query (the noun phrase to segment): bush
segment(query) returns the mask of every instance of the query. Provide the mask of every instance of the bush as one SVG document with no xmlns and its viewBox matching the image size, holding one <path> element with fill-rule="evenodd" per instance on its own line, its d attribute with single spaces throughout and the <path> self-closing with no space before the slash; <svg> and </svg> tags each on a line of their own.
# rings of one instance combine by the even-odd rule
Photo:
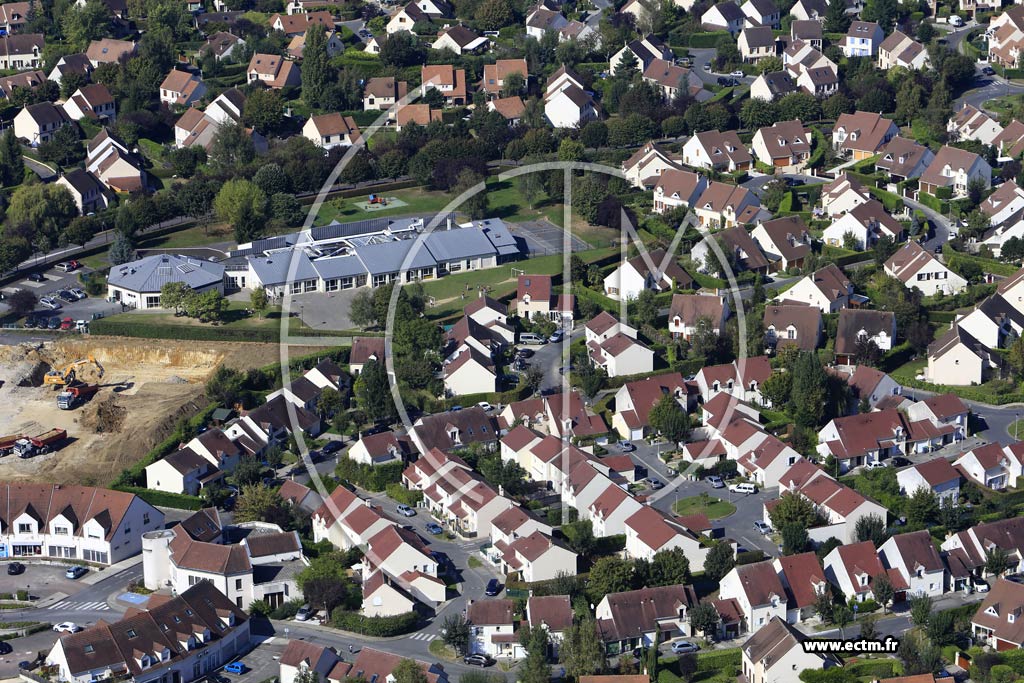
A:
<svg viewBox="0 0 1024 683">
<path fill-rule="evenodd" d="M 944 214 L 948 209 L 948 205 L 935 196 L 922 192 L 918 196 L 918 201 L 933 210 Z"/>
<path fill-rule="evenodd" d="M 355 612 L 346 611 L 337 607 L 331 617 L 331 622 L 334 627 L 362 635 L 376 637 L 391 637 L 410 633 L 418 629 L 420 622 L 420 616 L 415 612 L 410 612 L 398 615 L 386 617 L 368 617 Z"/>
<path fill-rule="evenodd" d="M 134 494 L 153 506 L 189 510 L 200 510 L 203 506 L 202 499 L 192 496 L 153 490 L 141 487 L 118 485 L 113 485 L 112 489 Z"/>
<path fill-rule="evenodd" d="M 730 37 L 729 31 L 717 31 L 713 32 L 700 32 L 689 35 L 689 47 L 694 48 L 716 48 L 719 40 L 723 37 Z"/>
<path fill-rule="evenodd" d="M 936 198 L 943 200 L 948 200 L 952 198 L 952 188 L 948 187 L 937 187 L 934 194 Z"/>
<path fill-rule="evenodd" d="M 850 664 L 845 668 L 854 676 L 864 679 L 869 678 L 873 680 L 894 677 L 900 672 L 897 669 L 899 663 L 894 660 L 864 660 Z"/>
<path fill-rule="evenodd" d="M 386 487 L 386 493 L 388 497 L 400 503 L 411 506 L 416 506 L 423 500 L 423 491 L 406 489 L 401 483 L 389 483 Z"/>
<path fill-rule="evenodd" d="M 715 671 L 723 669 L 729 666 L 741 666 L 741 648 L 734 648 L 735 649 L 709 651 L 697 653 L 697 672 Z"/>
<path fill-rule="evenodd" d="M 90 322 L 90 329 L 93 334 L 156 339 L 174 339 L 200 341 L 248 341 L 268 343 L 278 343 L 280 339 L 280 330 L 239 328 L 227 326 L 196 326 L 161 324 L 135 321 L 125 322 L 109 318 L 103 318 Z"/>
<path fill-rule="evenodd" d="M 340 459 L 335 472 L 339 479 L 348 481 L 369 491 L 378 492 L 385 491 L 388 485 L 400 483 L 404 466 L 402 462 L 391 463 L 375 466 L 358 463 L 346 457 Z"/>
</svg>

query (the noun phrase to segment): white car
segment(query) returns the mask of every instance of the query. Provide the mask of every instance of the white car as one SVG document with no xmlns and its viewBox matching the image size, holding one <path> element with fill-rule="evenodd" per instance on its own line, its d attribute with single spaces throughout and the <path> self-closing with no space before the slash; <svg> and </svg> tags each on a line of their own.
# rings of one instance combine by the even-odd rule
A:
<svg viewBox="0 0 1024 683">
<path fill-rule="evenodd" d="M 493 407 L 490 403 L 485 401 L 480 401 L 477 405 L 485 411 L 490 411 Z"/>
<path fill-rule="evenodd" d="M 51 310 L 58 310 L 62 308 L 62 305 L 54 299 L 50 297 L 44 297 L 39 300 L 39 302 L 41 305 Z"/>
<path fill-rule="evenodd" d="M 745 495 L 756 494 L 758 490 L 756 485 L 752 483 L 743 482 L 730 485 L 728 490 L 731 492 L 743 494 Z"/>
<path fill-rule="evenodd" d="M 73 622 L 63 622 L 53 626 L 53 631 L 60 633 L 76 633 L 84 630 L 82 626 L 80 626 Z"/>
<path fill-rule="evenodd" d="M 699 651 L 700 647 L 694 643 L 686 641 L 675 641 L 670 647 L 673 654 L 682 654 L 693 653 Z"/>
<path fill-rule="evenodd" d="M 742 78 L 746 75 L 745 74 L 742 70 L 736 70 L 732 72 L 729 75 L 734 78 Z"/>
<path fill-rule="evenodd" d="M 872 461 L 866 465 L 866 469 L 879 469 L 886 468 L 887 464 L 881 461 Z"/>
</svg>

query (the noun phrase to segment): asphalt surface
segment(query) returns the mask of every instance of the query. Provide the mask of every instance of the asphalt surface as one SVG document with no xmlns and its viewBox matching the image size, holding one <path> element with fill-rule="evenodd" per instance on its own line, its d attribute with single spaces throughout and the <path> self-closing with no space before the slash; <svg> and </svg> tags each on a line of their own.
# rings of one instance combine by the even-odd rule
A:
<svg viewBox="0 0 1024 683">
<path fill-rule="evenodd" d="M 700 79 L 704 84 L 717 85 L 717 79 L 722 76 L 728 76 L 729 74 L 717 72 L 713 70 L 707 71 L 704 68 L 705 65 L 711 63 L 715 58 L 717 51 L 715 48 L 703 48 L 699 49 L 690 49 L 689 55 L 692 61 L 691 69 Z M 751 84 L 756 78 L 752 76 L 744 76 L 737 79 L 743 84 Z"/>
</svg>

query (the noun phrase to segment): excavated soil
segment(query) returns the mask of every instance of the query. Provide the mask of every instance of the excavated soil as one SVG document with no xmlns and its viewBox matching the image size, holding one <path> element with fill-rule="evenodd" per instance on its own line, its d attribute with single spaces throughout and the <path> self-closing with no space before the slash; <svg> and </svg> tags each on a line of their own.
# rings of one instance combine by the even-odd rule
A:
<svg viewBox="0 0 1024 683">
<path fill-rule="evenodd" d="M 207 404 L 202 390 L 205 380 L 221 363 L 240 369 L 263 366 L 278 361 L 281 349 L 275 344 L 254 344 L 128 339 L 92 336 L 45 343 L 0 347 L 0 435 L 16 434 L 35 435 L 56 427 L 67 429 L 69 438 L 64 447 L 52 453 L 24 460 L 10 454 L 0 459 L 0 481 L 24 480 L 101 485 L 108 483 L 124 468 L 140 460 L 154 445 L 168 436 L 182 417 L 188 417 Z M 87 403 L 67 412 L 56 406 L 56 390 L 42 386 L 43 375 L 50 370 L 93 355 L 104 369 L 102 378 L 94 365 L 81 366 L 75 373 L 81 381 L 101 384 L 101 390 Z"/>
</svg>

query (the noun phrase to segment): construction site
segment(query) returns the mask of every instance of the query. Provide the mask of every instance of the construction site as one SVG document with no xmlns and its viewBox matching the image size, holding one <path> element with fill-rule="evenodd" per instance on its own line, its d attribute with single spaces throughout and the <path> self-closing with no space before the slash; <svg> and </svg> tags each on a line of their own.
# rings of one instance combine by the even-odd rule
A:
<svg viewBox="0 0 1024 683">
<path fill-rule="evenodd" d="M 129 339 L 94 336 L 0 347 L 0 445 L 0 481 L 24 480 L 95 485 L 106 485 L 123 469 L 142 458 L 154 445 L 169 435 L 181 418 L 190 416 L 206 405 L 204 382 L 221 363 L 240 370 L 272 364 L 280 359 L 280 347 L 273 344 L 255 344 Z"/>
</svg>

